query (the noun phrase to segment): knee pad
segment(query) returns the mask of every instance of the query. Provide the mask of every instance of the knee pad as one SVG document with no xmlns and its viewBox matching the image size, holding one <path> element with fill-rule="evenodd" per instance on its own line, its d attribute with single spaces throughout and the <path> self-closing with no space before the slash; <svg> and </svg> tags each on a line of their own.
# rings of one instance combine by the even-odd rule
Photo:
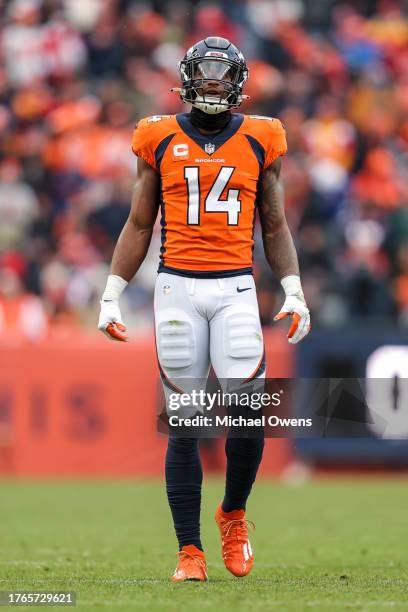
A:
<svg viewBox="0 0 408 612">
<path fill-rule="evenodd" d="M 236 359 L 261 358 L 263 351 L 263 338 L 258 315 L 251 310 L 245 311 L 241 311 L 227 315 L 224 328 L 224 345 L 227 355 L 232 358 Z"/>
<path fill-rule="evenodd" d="M 178 312 L 171 312 L 158 323 L 156 333 L 158 358 L 161 366 L 167 369 L 179 369 L 189 367 L 194 363 L 195 349 L 195 345 L 193 329 L 191 322 L 184 317 L 177 316 Z"/>
</svg>

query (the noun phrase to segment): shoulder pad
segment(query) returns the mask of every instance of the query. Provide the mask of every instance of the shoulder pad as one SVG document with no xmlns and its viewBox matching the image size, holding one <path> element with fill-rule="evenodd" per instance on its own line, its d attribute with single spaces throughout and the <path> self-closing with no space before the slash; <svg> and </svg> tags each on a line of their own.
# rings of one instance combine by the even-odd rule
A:
<svg viewBox="0 0 408 612">
<path fill-rule="evenodd" d="M 134 130 L 132 140 L 132 149 L 135 155 L 142 158 L 155 169 L 157 169 L 156 165 L 155 154 L 158 145 L 168 136 L 177 130 L 176 120 L 174 115 L 156 115 L 144 118 L 139 121 Z"/>
<path fill-rule="evenodd" d="M 283 125 L 279 119 L 265 116 L 255 115 L 247 115 L 243 130 L 250 136 L 256 139 L 265 152 L 263 169 L 267 168 L 272 162 L 280 156 L 284 155 L 287 151 L 286 133 Z"/>
</svg>

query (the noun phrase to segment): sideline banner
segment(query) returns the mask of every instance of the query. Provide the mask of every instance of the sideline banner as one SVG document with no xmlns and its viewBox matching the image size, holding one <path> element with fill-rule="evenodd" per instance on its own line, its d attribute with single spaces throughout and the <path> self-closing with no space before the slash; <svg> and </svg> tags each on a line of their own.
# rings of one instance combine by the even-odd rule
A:
<svg viewBox="0 0 408 612">
<path fill-rule="evenodd" d="M 163 476 L 164 456 L 167 440 L 165 436 L 157 432 L 156 412 L 158 371 L 153 336 L 145 333 L 126 344 L 110 342 L 105 337 L 96 335 L 76 337 L 71 340 L 55 340 L 40 344 L 0 344 L 0 474 L 24 476 L 141 476 Z M 292 375 L 293 348 L 288 345 L 283 330 L 265 330 L 265 342 L 269 369 L 274 375 L 284 377 Z M 262 472 L 269 475 L 279 473 L 291 459 L 291 451 L 287 440 L 272 440 L 266 449 Z M 203 444 L 203 463 L 215 471 L 222 469 L 224 463 L 223 440 Z"/>
</svg>

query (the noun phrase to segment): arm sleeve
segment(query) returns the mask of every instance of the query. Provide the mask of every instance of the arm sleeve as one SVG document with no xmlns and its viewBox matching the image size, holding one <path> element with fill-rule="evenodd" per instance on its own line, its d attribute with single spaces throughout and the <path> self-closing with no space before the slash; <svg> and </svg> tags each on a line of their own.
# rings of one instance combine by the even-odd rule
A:
<svg viewBox="0 0 408 612">
<path fill-rule="evenodd" d="M 274 119 L 270 122 L 267 122 L 268 124 L 267 140 L 265 150 L 265 160 L 263 169 L 265 169 L 273 163 L 277 158 L 286 154 L 287 150 L 286 133 L 284 128 L 279 119 Z"/>
<path fill-rule="evenodd" d="M 132 150 L 136 156 L 141 158 L 152 167 L 157 170 L 155 158 L 155 141 L 152 127 L 147 123 L 147 119 L 142 119 L 136 126 L 132 138 Z"/>
</svg>

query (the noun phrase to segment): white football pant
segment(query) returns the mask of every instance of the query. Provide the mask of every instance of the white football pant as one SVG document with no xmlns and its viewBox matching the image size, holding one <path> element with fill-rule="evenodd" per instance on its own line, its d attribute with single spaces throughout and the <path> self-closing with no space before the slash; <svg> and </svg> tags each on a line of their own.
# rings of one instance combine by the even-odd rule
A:
<svg viewBox="0 0 408 612">
<path fill-rule="evenodd" d="M 188 391 L 185 379 L 206 380 L 211 363 L 218 379 L 225 385 L 225 380 L 236 379 L 243 381 L 265 378 L 263 335 L 261 328 L 254 280 L 252 275 L 244 275 L 214 279 L 191 278 L 160 272 L 156 281 L 154 300 L 155 326 L 157 352 L 163 380 L 184 391 Z M 182 382 L 177 387 L 177 380 Z"/>
</svg>

